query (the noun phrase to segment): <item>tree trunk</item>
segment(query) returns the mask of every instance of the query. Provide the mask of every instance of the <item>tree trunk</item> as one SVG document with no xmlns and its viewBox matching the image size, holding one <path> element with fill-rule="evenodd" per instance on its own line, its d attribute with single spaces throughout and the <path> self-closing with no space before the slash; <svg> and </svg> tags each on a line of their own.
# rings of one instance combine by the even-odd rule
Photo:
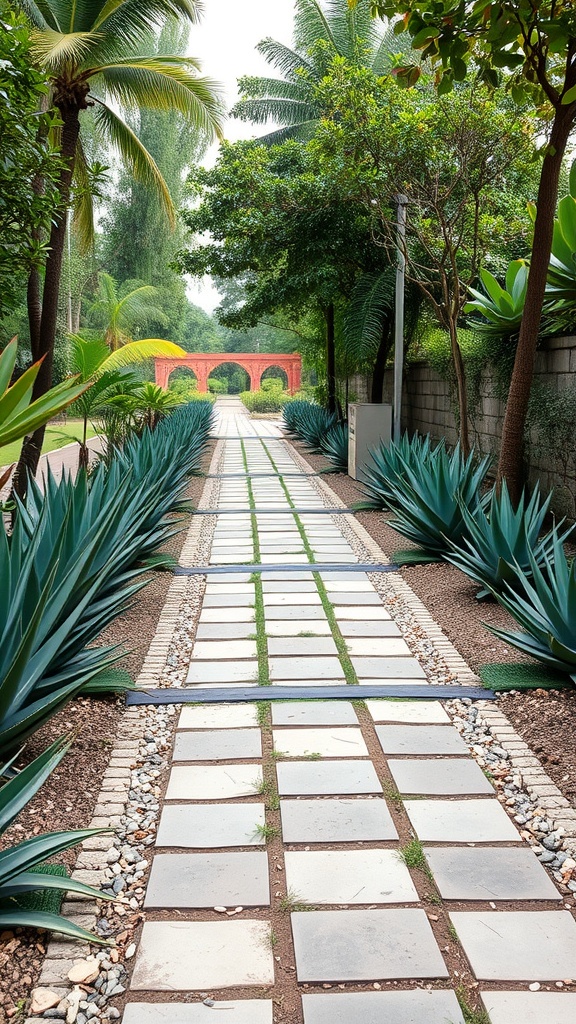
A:
<svg viewBox="0 0 576 1024">
<path fill-rule="evenodd" d="M 61 155 L 64 161 L 59 180 L 60 206 L 53 221 L 46 263 L 40 323 L 37 338 L 37 358 L 44 358 L 33 387 L 32 401 L 44 395 L 52 385 L 54 346 L 57 322 L 59 292 L 66 233 L 67 214 L 70 196 L 75 156 L 80 126 L 79 119 L 80 103 L 64 103 L 58 107 L 63 121 L 61 139 Z M 27 489 L 28 475 L 35 475 L 42 449 L 45 430 L 44 425 L 25 438 L 13 482 L 13 491 L 23 499 Z M 33 281 L 29 300 L 35 301 Z"/>
<path fill-rule="evenodd" d="M 450 319 L 449 328 L 450 342 L 452 359 L 456 377 L 459 417 L 459 438 L 460 446 L 463 456 L 467 457 L 470 451 L 468 412 L 468 401 L 465 370 L 462 354 L 458 341 L 456 324 Z"/>
<path fill-rule="evenodd" d="M 387 319 L 383 322 L 379 345 L 373 369 L 371 387 L 371 403 L 378 404 L 382 402 L 383 394 L 383 388 L 386 365 L 392 342 L 391 330 L 392 322 Z"/>
<path fill-rule="evenodd" d="M 335 316 L 333 303 L 330 303 L 325 310 L 326 328 L 326 351 L 327 373 L 327 394 L 328 408 L 329 412 L 333 413 L 337 412 L 336 394 L 336 369 L 335 346 Z"/>
<path fill-rule="evenodd" d="M 520 501 L 524 480 L 523 450 L 525 426 L 531 389 L 551 249 L 559 179 L 563 158 L 574 119 L 574 106 L 557 107 L 551 133 L 549 145 L 543 163 L 538 193 L 537 208 L 526 297 L 504 420 L 497 477 L 498 488 L 505 479 L 514 505 Z"/>
</svg>

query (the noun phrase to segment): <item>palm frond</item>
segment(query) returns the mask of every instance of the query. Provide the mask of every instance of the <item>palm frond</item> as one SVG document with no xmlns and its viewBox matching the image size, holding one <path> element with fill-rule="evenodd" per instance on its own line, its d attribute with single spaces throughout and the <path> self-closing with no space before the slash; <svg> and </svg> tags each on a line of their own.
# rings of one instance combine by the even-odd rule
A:
<svg viewBox="0 0 576 1024">
<path fill-rule="evenodd" d="M 216 83 L 205 77 L 199 77 L 195 69 L 195 64 L 186 58 L 174 57 L 143 57 L 118 61 L 113 64 L 92 69 L 104 81 L 107 94 L 126 108 L 142 107 L 169 112 L 176 109 L 209 138 L 222 137 L 222 127 L 224 108 Z"/>
<path fill-rule="evenodd" d="M 73 372 L 80 374 L 82 381 L 90 380 L 97 372 L 109 355 L 109 349 L 103 340 L 99 339 L 88 340 L 73 334 L 68 336 L 70 341 L 70 361 Z"/>
<path fill-rule="evenodd" d="M 74 193 L 73 216 L 72 224 L 79 250 L 82 255 L 90 251 L 94 243 L 94 204 L 87 161 L 81 140 L 78 140 L 74 169 Z"/>
<path fill-rule="evenodd" d="M 390 70 L 393 64 L 393 57 L 398 54 L 409 55 L 414 59 L 414 52 L 411 46 L 411 38 L 408 32 L 404 32 L 396 36 L 391 29 L 387 29 L 382 36 L 373 56 L 371 67 L 376 74 L 381 75 Z"/>
<path fill-rule="evenodd" d="M 268 98 L 268 97 L 293 99 L 303 101 L 307 99 L 312 95 L 313 87 L 305 80 L 292 81 L 281 79 L 245 76 L 239 80 L 239 91 L 246 100 Z M 242 98 L 239 103 L 246 102 Z"/>
<path fill-rule="evenodd" d="M 394 269 L 387 268 L 381 274 L 369 273 L 361 275 L 354 288 L 347 307 L 344 320 L 343 343 L 344 350 L 360 363 L 366 363 L 373 359 L 378 349 L 385 319 L 389 317 L 394 306 Z"/>
<path fill-rule="evenodd" d="M 239 102 L 233 109 L 231 113 L 244 121 L 249 121 L 255 124 L 267 124 L 271 121 L 282 126 L 299 127 L 301 123 L 310 121 L 316 125 L 321 112 L 311 104 L 289 99 L 267 98 Z M 263 141 L 260 137 L 258 141 Z"/>
<path fill-rule="evenodd" d="M 129 126 L 105 103 L 92 94 L 95 104 L 95 121 L 104 135 L 119 151 L 126 166 L 130 168 L 135 180 L 158 194 L 172 228 L 175 224 L 175 209 L 167 185 L 154 159 Z"/>
<path fill-rule="evenodd" d="M 309 141 L 314 137 L 318 124 L 318 119 L 315 117 L 308 121 L 292 125 L 287 125 L 265 135 L 258 137 L 257 142 L 267 146 L 279 145 L 288 140 L 294 140 L 305 143 Z"/>
<path fill-rule="evenodd" d="M 283 74 L 297 81 L 298 72 L 305 71 L 314 79 L 316 75 L 316 70 L 312 61 L 302 54 L 270 38 L 266 38 L 259 43 L 256 48 L 264 57 L 268 63 L 273 65 Z"/>
<path fill-rule="evenodd" d="M 39 30 L 33 30 L 31 34 L 32 45 L 31 52 L 41 65 L 52 71 L 59 69 L 63 65 L 69 62 L 80 64 L 93 47 L 99 40 L 98 34 L 91 32 L 78 32 L 64 33 L 56 31 L 49 27 Z"/>
<path fill-rule="evenodd" d="M 32 0 L 21 0 L 21 6 L 34 27 L 41 30 L 51 27 L 56 30 L 60 30 L 60 26 L 58 22 L 55 18 L 54 13 L 51 9 L 49 4 L 42 0 L 35 2 Z"/>
<path fill-rule="evenodd" d="M 100 372 L 114 370 L 155 357 L 161 357 L 178 358 L 185 357 L 187 353 L 179 346 L 163 339 L 144 339 L 139 341 L 129 342 L 109 355 L 101 365 Z"/>
<path fill-rule="evenodd" d="M 334 50 L 337 51 L 336 41 L 333 34 L 331 20 L 325 14 L 318 0 L 295 0 L 294 41 L 295 47 L 307 50 L 319 40 L 324 40 L 333 46 Z M 347 0 L 338 0 L 341 9 L 343 3 L 347 8 Z"/>
<path fill-rule="evenodd" d="M 200 0 L 168 0 L 168 2 L 161 5 L 164 9 L 164 16 L 171 15 L 177 19 L 181 17 L 190 22 L 196 22 L 203 6 Z M 95 29 L 105 25 L 108 21 L 124 9 L 134 5 L 133 0 L 106 0 L 94 23 Z"/>
</svg>

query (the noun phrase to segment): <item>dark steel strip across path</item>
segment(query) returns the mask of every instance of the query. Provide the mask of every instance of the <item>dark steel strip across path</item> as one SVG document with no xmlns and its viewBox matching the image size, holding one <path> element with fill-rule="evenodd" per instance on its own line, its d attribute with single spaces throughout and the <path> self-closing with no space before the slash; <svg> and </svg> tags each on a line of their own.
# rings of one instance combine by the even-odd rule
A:
<svg viewBox="0 0 576 1024">
<path fill-rule="evenodd" d="M 277 685 L 212 687 L 186 686 L 179 688 L 152 688 L 148 690 L 131 690 L 126 693 L 126 705 L 178 704 L 183 703 L 233 703 L 278 700 L 344 700 L 386 698 L 402 698 L 432 700 L 462 698 L 477 700 L 496 700 L 496 695 L 493 691 L 479 687 L 456 685 L 396 684 L 359 685 L 312 686 L 298 687 Z"/>
<path fill-rule="evenodd" d="M 292 572 L 350 572 L 374 573 L 395 572 L 399 571 L 399 567 L 394 564 L 348 563 L 306 563 L 286 564 L 282 563 L 256 564 L 239 563 L 234 565 L 215 565 L 187 567 L 176 567 L 173 571 L 175 575 L 213 575 L 231 573 L 261 573 L 272 572 L 277 573 L 281 571 Z"/>
</svg>

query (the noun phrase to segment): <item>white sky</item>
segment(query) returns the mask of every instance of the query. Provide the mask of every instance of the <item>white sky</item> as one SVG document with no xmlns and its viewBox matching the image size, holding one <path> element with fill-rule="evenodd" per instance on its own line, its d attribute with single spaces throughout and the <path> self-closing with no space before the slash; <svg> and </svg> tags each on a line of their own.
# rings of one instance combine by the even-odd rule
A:
<svg viewBox="0 0 576 1024">
<path fill-rule="evenodd" d="M 272 70 L 255 48 L 258 42 L 267 37 L 271 37 L 286 44 L 291 45 L 293 25 L 293 0 L 204 0 L 204 13 L 200 23 L 191 29 L 189 52 L 202 62 L 202 72 L 224 86 L 226 103 L 229 109 L 238 98 L 237 79 L 245 75 L 268 75 Z M 204 282 L 191 282 L 188 291 L 190 299 L 208 312 L 212 312 L 220 300 L 208 277 Z M 230 141 L 250 137 L 264 130 L 230 117 L 225 126 L 225 137 Z M 213 147 L 203 161 L 208 164 L 213 162 L 217 147 Z"/>
</svg>

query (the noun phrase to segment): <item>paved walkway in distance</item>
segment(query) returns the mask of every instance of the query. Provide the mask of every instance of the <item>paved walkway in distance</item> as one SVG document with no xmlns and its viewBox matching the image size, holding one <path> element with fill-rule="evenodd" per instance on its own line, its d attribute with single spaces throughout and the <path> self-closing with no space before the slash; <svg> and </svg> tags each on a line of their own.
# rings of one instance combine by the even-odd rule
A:
<svg viewBox="0 0 576 1024">
<path fill-rule="evenodd" d="M 250 569 L 208 577 L 186 687 L 192 702 L 196 686 L 251 685 L 257 702 L 259 684 L 341 685 L 350 699 L 186 706 L 181 711 L 146 899 L 146 915 L 123 1024 L 195 1024 L 221 1016 L 230 1024 L 465 1024 L 457 993 L 463 979 L 480 992 L 492 1024 L 572 1024 L 576 1019 L 576 993 L 529 990 L 529 986 L 551 987 L 576 975 L 576 925 L 548 874 L 525 843 L 439 701 L 354 700 L 354 682 L 426 681 L 425 674 L 366 573 L 345 570 L 312 573 L 305 564 L 358 561 L 335 515 L 297 514 L 292 508 L 321 508 L 321 497 L 304 476 L 250 476 L 299 472 L 289 445 L 277 436 L 256 437 L 260 427 L 231 402 L 219 406 L 219 434 L 227 437 L 222 474 L 242 474 L 222 480 L 210 563 L 221 566 L 251 563 L 302 565 L 302 571 L 253 574 Z M 249 507 L 276 510 L 253 515 L 225 511 Z"/>
</svg>

